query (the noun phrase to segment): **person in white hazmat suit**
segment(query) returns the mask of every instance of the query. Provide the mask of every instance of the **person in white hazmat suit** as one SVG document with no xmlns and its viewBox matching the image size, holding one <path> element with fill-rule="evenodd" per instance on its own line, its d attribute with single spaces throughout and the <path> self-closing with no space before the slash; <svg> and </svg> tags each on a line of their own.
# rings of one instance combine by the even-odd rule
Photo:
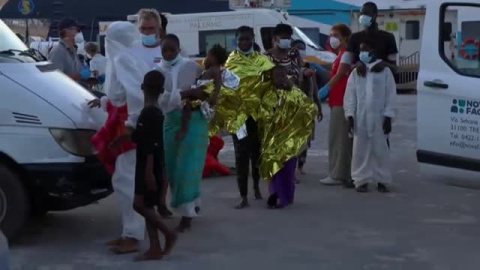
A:
<svg viewBox="0 0 480 270">
<path fill-rule="evenodd" d="M 128 118 L 125 124 L 127 128 L 131 130 L 135 128 L 140 114 L 144 106 L 144 97 L 141 86 L 145 75 L 151 68 L 141 59 L 135 56 L 131 49 L 138 47 L 141 41 L 140 34 L 137 28 L 131 22 L 115 22 L 109 26 L 106 37 L 106 56 L 108 60 L 106 71 L 105 91 L 108 98 L 113 105 L 119 107 L 127 104 L 128 110 Z M 136 252 L 139 248 L 139 241 L 144 239 L 145 229 L 144 218 L 135 212 L 133 208 L 134 196 L 136 152 L 133 150 L 117 156 L 112 182 L 118 201 L 121 212 L 123 229 L 121 238 L 109 242 L 113 252 L 121 254 Z M 202 89 L 191 89 L 167 96 L 171 103 L 182 107 L 182 99 L 204 100 L 207 96 Z M 166 80 L 166 84 L 172 83 Z M 119 137 L 119 142 L 123 139 Z M 112 145 L 116 145 L 115 140 Z"/>
<path fill-rule="evenodd" d="M 135 129 L 138 117 L 143 108 L 144 102 L 143 92 L 141 90 L 141 86 L 144 76 L 149 70 L 148 66 L 142 61 L 135 58 L 131 51 L 137 44 L 140 40 L 140 34 L 134 25 L 128 22 L 116 22 L 110 25 L 106 37 L 106 54 L 108 59 L 106 73 L 105 91 L 108 98 L 113 105 L 119 107 L 127 104 L 128 110 L 128 118 L 125 124 L 127 128 Z M 139 241 L 144 240 L 145 228 L 145 223 L 143 218 L 133 210 L 134 194 L 134 187 L 136 156 L 136 151 L 133 150 L 122 154 L 116 159 L 115 169 L 112 179 L 113 188 L 116 194 L 121 212 L 122 220 L 122 237 L 107 243 L 112 247 L 112 251 L 116 253 L 130 253 L 139 251 Z"/>
<path fill-rule="evenodd" d="M 390 168 L 389 147 L 388 136 L 392 130 L 392 120 L 395 116 L 396 84 L 392 71 L 388 68 L 384 68 L 379 72 L 373 72 L 372 68 L 381 61 L 375 57 L 374 42 L 367 41 L 362 43 L 360 47 L 361 51 L 359 56 L 360 60 L 367 68 L 367 72 L 364 77 L 358 74 L 357 69 L 352 72 L 348 80 L 344 102 L 345 115 L 349 122 L 350 131 L 354 137 L 352 168 L 352 177 L 358 192 L 368 192 L 368 183 L 377 183 L 378 192 L 389 192 L 388 186 L 392 180 Z"/>
</svg>

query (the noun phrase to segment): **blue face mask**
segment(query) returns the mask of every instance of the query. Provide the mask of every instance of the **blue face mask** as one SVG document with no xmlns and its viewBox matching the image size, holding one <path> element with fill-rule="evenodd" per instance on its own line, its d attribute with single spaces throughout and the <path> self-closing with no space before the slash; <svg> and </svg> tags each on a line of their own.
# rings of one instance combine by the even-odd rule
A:
<svg viewBox="0 0 480 270">
<path fill-rule="evenodd" d="M 154 34 L 150 35 L 142 35 L 142 41 L 143 45 L 148 46 L 154 46 L 158 43 L 157 36 Z"/>
<path fill-rule="evenodd" d="M 361 53 L 360 51 L 359 57 L 360 61 L 361 61 L 366 65 L 367 65 L 372 62 L 373 57 L 371 56 L 370 52 L 366 51 L 362 51 Z"/>
<path fill-rule="evenodd" d="M 279 39 L 278 44 L 279 48 L 283 49 L 287 49 L 291 48 L 291 40 L 289 39 Z"/>
<path fill-rule="evenodd" d="M 371 26 L 372 24 L 372 20 L 373 18 L 367 15 L 361 15 L 359 18 L 359 24 L 365 28 L 367 28 Z"/>
<path fill-rule="evenodd" d="M 179 62 L 181 58 L 181 56 L 180 55 L 176 55 L 178 56 L 174 59 L 170 61 L 163 59 L 162 61 L 168 66 L 173 66 Z"/>
<path fill-rule="evenodd" d="M 253 53 L 254 50 L 253 45 L 248 51 L 244 51 L 239 48 L 237 48 L 238 52 L 239 52 L 244 55 L 248 55 Z"/>
</svg>

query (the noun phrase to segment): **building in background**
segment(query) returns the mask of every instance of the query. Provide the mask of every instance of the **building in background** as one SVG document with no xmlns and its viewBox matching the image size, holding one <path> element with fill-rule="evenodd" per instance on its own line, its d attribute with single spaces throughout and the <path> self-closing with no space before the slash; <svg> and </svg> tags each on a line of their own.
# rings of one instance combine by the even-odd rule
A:
<svg viewBox="0 0 480 270">
<path fill-rule="evenodd" d="M 99 29 L 99 21 L 107 21 L 126 20 L 128 15 L 136 12 L 142 8 L 155 8 L 161 12 L 177 14 L 180 13 L 193 13 L 223 11 L 229 10 L 228 1 L 208 0 L 185 0 L 180 3 L 175 1 L 131 0 L 127 1 L 113 0 L 9 0 L 1 7 L 0 14 L 0 19 L 7 21 L 9 26 L 12 26 L 14 21 L 22 20 L 31 23 L 33 19 L 39 20 L 44 24 L 47 29 L 46 34 L 43 38 L 54 37 L 58 37 L 56 26 L 58 22 L 65 17 L 72 17 L 87 26 L 84 32 L 84 36 L 87 41 L 93 40 L 97 40 Z M 20 26 L 21 22 L 16 24 Z"/>
</svg>

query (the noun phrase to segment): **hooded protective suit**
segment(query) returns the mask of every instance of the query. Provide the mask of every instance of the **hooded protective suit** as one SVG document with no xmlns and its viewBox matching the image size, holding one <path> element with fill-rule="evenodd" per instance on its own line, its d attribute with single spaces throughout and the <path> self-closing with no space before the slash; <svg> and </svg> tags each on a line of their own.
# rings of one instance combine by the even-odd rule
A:
<svg viewBox="0 0 480 270">
<path fill-rule="evenodd" d="M 381 61 L 376 61 L 367 65 L 368 71 L 366 77 L 361 77 L 355 69 L 351 74 L 348 81 L 344 101 L 345 117 L 354 117 L 354 138 L 352 168 L 352 177 L 357 187 L 370 182 L 386 184 L 390 183 L 392 179 L 390 169 L 389 147 L 387 141 L 388 136 L 384 134 L 383 125 L 385 117 L 389 117 L 393 119 L 395 115 L 396 85 L 394 77 L 390 69 L 386 68 L 382 71 L 377 73 L 371 72 L 371 68 Z"/>
<path fill-rule="evenodd" d="M 128 110 L 128 118 L 126 122 L 126 126 L 135 128 L 140 113 L 144 105 L 144 99 L 141 87 L 144 75 L 149 71 L 148 66 L 142 61 L 135 58 L 132 53 L 132 48 L 140 42 L 140 34 L 134 25 L 128 22 L 115 22 L 109 26 L 106 38 L 106 53 L 108 60 L 107 65 L 105 90 L 110 101 L 117 107 L 127 104 Z M 112 184 L 118 200 L 121 211 L 123 224 L 122 237 L 134 238 L 138 240 L 143 240 L 145 227 L 144 219 L 138 214 L 134 210 L 132 206 L 134 201 L 135 172 L 136 154 L 135 149 L 119 156 L 116 161 L 115 171 L 112 177 Z"/>
</svg>

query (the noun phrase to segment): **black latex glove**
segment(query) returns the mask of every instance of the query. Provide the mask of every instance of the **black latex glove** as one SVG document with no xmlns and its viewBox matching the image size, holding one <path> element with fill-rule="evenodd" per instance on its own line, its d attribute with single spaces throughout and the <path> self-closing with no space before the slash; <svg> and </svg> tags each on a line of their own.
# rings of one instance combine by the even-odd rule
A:
<svg viewBox="0 0 480 270">
<path fill-rule="evenodd" d="M 349 117 L 348 120 L 348 128 L 351 135 L 353 136 L 354 132 L 354 119 L 353 117 Z"/>
<path fill-rule="evenodd" d="M 385 117 L 383 125 L 384 134 L 386 135 L 390 134 L 392 130 L 392 126 L 391 119 L 390 117 Z"/>
</svg>

